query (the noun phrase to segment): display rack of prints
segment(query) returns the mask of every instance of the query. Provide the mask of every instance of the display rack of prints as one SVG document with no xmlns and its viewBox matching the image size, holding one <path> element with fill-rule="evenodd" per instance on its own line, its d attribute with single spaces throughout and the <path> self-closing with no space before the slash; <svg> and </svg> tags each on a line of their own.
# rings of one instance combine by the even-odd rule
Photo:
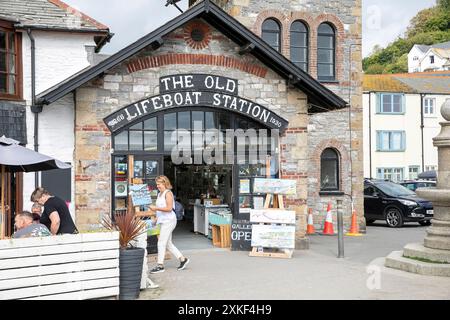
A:
<svg viewBox="0 0 450 320">
<path fill-rule="evenodd" d="M 262 193 L 278 195 L 295 195 L 297 187 L 297 181 L 295 180 L 277 179 L 255 178 L 254 183 L 254 193 Z"/>
<path fill-rule="evenodd" d="M 260 210 L 250 210 L 250 223 L 252 223 L 252 229 L 251 242 L 252 250 L 248 256 L 257 257 L 292 258 L 295 247 L 295 211 L 284 210 L 283 197 L 279 194 L 267 194 L 264 209 Z M 270 200 L 273 195 L 277 201 L 274 201 L 273 208 L 269 208 Z"/>
</svg>

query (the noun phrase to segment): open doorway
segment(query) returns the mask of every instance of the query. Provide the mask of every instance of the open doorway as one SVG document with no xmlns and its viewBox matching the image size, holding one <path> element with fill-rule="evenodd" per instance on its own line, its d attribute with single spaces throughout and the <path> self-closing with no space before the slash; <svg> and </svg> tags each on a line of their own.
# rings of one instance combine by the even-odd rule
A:
<svg viewBox="0 0 450 320">
<path fill-rule="evenodd" d="M 207 247 L 212 247 L 211 238 L 211 232 L 209 225 L 205 226 L 205 215 L 211 213 L 223 213 L 231 215 L 232 210 L 233 190 L 233 166 L 225 164 L 223 165 L 194 165 L 186 164 L 176 165 L 172 163 L 170 157 L 164 157 L 164 174 L 172 181 L 173 190 L 176 200 L 182 204 L 185 210 L 183 219 L 178 221 L 176 230 L 174 232 L 175 241 L 181 242 L 179 248 L 189 249 Z"/>
</svg>

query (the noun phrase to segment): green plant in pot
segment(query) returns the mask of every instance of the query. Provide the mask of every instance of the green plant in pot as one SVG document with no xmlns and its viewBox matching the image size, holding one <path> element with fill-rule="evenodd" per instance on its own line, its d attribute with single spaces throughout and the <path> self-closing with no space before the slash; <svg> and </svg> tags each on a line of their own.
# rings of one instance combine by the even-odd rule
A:
<svg viewBox="0 0 450 320">
<path fill-rule="evenodd" d="M 101 224 L 106 228 L 113 231 L 119 231 L 120 252 L 119 259 L 120 278 L 119 285 L 119 300 L 131 300 L 139 297 L 145 250 L 144 248 L 138 248 L 133 246 L 133 243 L 138 237 L 140 235 L 146 231 L 146 224 L 139 218 L 130 213 L 124 214 L 115 214 L 115 222 L 108 216 L 104 217 Z"/>
</svg>

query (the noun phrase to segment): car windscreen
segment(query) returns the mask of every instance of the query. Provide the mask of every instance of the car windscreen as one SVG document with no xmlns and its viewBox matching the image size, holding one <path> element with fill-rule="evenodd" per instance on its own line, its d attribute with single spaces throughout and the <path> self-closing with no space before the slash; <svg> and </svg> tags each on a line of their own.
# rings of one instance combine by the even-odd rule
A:
<svg viewBox="0 0 450 320">
<path fill-rule="evenodd" d="M 389 196 L 395 197 L 404 196 L 411 196 L 416 195 L 415 192 L 414 192 L 403 186 L 392 182 L 383 182 L 381 183 L 377 183 L 376 186 L 383 192 Z"/>
</svg>

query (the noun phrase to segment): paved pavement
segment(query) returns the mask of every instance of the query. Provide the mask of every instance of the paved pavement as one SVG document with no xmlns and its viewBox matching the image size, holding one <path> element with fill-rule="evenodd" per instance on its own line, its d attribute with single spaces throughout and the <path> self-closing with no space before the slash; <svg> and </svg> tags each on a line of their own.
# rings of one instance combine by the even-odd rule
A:
<svg viewBox="0 0 450 320">
<path fill-rule="evenodd" d="M 407 243 L 423 241 L 426 228 L 411 223 L 400 229 L 392 229 L 385 227 L 384 222 L 367 227 L 367 234 L 361 238 L 345 237 L 345 259 L 337 259 L 337 237 L 311 236 L 310 250 L 295 252 L 292 259 L 281 259 L 249 257 L 247 252 L 234 252 L 227 249 L 212 248 L 207 240 L 201 236 L 174 235 L 174 242 L 192 261 L 184 271 L 176 271 L 178 261 L 172 258 L 166 262 L 166 272 L 150 276 L 161 287 L 157 289 L 149 289 L 141 292 L 140 299 L 187 299 L 200 300 L 217 299 L 221 300 L 234 299 L 346 299 L 443 299 L 450 300 L 450 278 L 421 276 L 384 267 L 384 257 L 392 251 L 401 249 Z M 187 248 L 196 241 L 197 245 L 192 250 Z"/>
</svg>

